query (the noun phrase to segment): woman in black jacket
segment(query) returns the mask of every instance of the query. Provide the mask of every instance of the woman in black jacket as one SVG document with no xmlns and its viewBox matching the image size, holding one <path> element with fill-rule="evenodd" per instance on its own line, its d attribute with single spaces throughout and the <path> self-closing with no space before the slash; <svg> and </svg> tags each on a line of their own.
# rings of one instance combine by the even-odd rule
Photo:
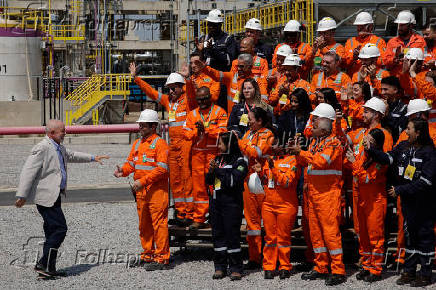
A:
<svg viewBox="0 0 436 290">
<path fill-rule="evenodd" d="M 394 185 L 388 190 L 388 194 L 394 197 L 400 196 L 402 212 L 404 216 L 405 256 L 404 271 L 396 282 L 399 285 L 409 284 L 413 287 L 422 287 L 431 284 L 431 277 L 435 246 L 434 230 L 435 210 L 435 189 L 434 185 L 436 174 L 436 155 L 433 142 L 429 135 L 428 122 L 422 119 L 409 120 L 406 132 L 410 139 L 401 142 L 390 152 L 386 153 L 369 147 L 368 142 L 364 142 L 365 147 L 373 158 L 381 163 L 392 165 L 395 173 Z M 417 263 L 421 265 L 420 276 L 416 276 Z"/>
<path fill-rule="evenodd" d="M 210 201 L 210 206 L 209 210 L 215 254 L 214 259 L 215 272 L 212 279 L 223 279 L 227 274 L 228 267 L 231 280 L 240 280 L 242 273 L 242 260 L 240 244 L 240 229 L 242 221 L 243 209 L 243 200 L 244 180 L 248 171 L 248 167 L 246 162 L 243 157 L 238 145 L 238 139 L 234 132 L 227 132 L 220 135 L 218 146 L 220 153 L 216 158 L 211 161 L 209 171 L 206 176 L 206 184 L 213 186 L 213 191 Z"/>
</svg>

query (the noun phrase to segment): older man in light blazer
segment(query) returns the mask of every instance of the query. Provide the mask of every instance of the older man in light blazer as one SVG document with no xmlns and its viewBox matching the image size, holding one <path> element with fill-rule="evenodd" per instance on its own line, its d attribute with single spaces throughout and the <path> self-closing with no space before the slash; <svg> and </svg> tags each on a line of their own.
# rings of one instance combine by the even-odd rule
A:
<svg viewBox="0 0 436 290">
<path fill-rule="evenodd" d="M 18 198 L 15 204 L 18 207 L 22 207 L 28 199 L 33 199 L 36 206 L 44 221 L 43 227 L 45 235 L 45 241 L 43 249 L 43 255 L 36 265 L 35 268 L 41 278 L 51 278 L 65 275 L 65 273 L 56 271 L 56 260 L 58 248 L 60 247 L 66 235 L 67 229 L 66 221 L 61 206 L 61 193 L 65 193 L 67 182 L 67 163 L 92 162 L 101 162 L 109 156 L 94 156 L 86 153 L 74 152 L 65 148 L 62 144 L 65 134 L 65 125 L 60 120 L 49 120 L 46 127 L 46 137 L 39 143 L 32 148 L 31 154 L 27 159 L 21 172 L 19 185 L 16 196 Z"/>
</svg>

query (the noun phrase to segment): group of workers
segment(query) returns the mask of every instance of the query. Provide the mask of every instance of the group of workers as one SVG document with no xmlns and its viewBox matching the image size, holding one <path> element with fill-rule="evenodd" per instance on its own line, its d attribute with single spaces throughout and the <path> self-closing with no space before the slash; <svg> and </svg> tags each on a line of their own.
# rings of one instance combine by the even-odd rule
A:
<svg viewBox="0 0 436 290">
<path fill-rule="evenodd" d="M 221 279 L 230 274 L 230 280 L 240 280 L 244 270 L 263 269 L 265 279 L 273 279 L 277 269 L 280 279 L 289 278 L 293 270 L 290 260 L 291 236 L 299 206 L 303 211 L 302 224 L 307 247 L 306 258 L 314 267 L 300 278 L 306 280 L 325 279 L 326 285 L 337 285 L 346 281 L 340 226 L 344 218 L 344 207 L 352 207 L 355 233 L 359 241 L 360 270 L 355 278 L 369 282 L 380 281 L 385 259 L 385 222 L 388 198 L 396 198 L 399 223 L 397 261 L 404 266 L 397 285 L 429 286 L 435 250 L 434 239 L 436 158 L 434 146 L 436 139 L 436 65 L 436 26 L 429 26 L 421 35 L 414 31 L 415 17 L 410 11 L 401 11 L 394 22 L 398 24 L 398 35 L 387 42 L 373 33 L 374 23 L 371 13 L 359 12 L 354 22 L 358 35 L 347 40 L 345 46 L 335 41 L 336 21 L 330 17 L 321 18 L 317 28 L 318 36 L 312 45 L 300 41 L 303 26 L 296 20 L 289 21 L 283 29 L 284 41 L 273 49 L 261 39 L 262 25 L 258 19 L 251 19 L 246 23 L 245 37 L 238 44 L 233 37 L 222 31 L 223 15 L 220 10 L 211 10 L 207 18 L 208 35 L 196 41 L 196 49 L 190 56 L 189 64 L 170 74 L 165 85 L 170 93 L 162 94 L 136 75 L 135 63 L 130 66 L 131 75 L 147 96 L 161 104 L 165 110 L 169 129 L 169 145 L 156 132 L 159 121 L 157 111 L 143 110 L 138 120 L 142 137 L 134 143 L 126 163 L 114 172 L 117 177 L 134 174 L 141 243 L 144 250 L 136 266 L 145 266 L 147 270 L 164 270 L 169 262 L 168 218 L 168 181 L 175 207 L 175 224 L 195 230 L 211 225 L 215 254 L 213 279 Z M 240 230 L 243 216 L 246 222 L 249 261 L 243 266 L 240 245 Z M 262 225 L 265 232 L 264 241 L 262 237 Z"/>
</svg>

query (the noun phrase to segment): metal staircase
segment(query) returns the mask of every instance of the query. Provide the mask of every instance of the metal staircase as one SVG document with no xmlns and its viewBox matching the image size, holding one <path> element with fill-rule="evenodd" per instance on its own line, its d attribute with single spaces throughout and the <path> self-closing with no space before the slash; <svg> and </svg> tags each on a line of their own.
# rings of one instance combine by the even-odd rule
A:
<svg viewBox="0 0 436 290">
<path fill-rule="evenodd" d="M 85 123 L 92 119 L 92 124 L 98 124 L 99 120 L 99 107 L 109 100 L 127 100 L 130 94 L 129 85 L 131 81 L 131 76 L 128 74 L 95 74 L 78 87 L 70 94 L 66 98 L 72 105 L 73 109 L 65 111 L 65 120 L 68 125 Z"/>
</svg>

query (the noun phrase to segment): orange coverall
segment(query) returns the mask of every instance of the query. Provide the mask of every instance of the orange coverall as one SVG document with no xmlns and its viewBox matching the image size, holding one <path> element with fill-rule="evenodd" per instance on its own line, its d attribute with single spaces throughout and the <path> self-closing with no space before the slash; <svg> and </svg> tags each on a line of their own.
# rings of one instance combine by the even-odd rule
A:
<svg viewBox="0 0 436 290">
<path fill-rule="evenodd" d="M 284 76 L 283 78 L 279 78 L 274 88 L 271 92 L 268 99 L 267 103 L 273 106 L 278 106 L 278 111 L 285 111 L 290 109 L 290 103 L 288 95 L 287 101 L 281 100 L 281 96 L 279 96 L 279 90 L 282 85 L 287 82 L 287 78 Z M 315 97 L 315 91 L 311 84 L 303 79 L 299 76 L 296 80 L 289 85 L 289 91 L 290 95 L 296 88 L 301 88 L 305 89 L 309 96 L 312 101 Z"/>
<path fill-rule="evenodd" d="M 395 49 L 398 47 L 405 50 L 409 48 L 422 48 L 424 52 L 424 50 L 426 43 L 423 37 L 416 33 L 414 33 L 409 40 L 409 41 L 406 45 L 403 40 L 398 36 L 390 39 L 387 44 L 385 52 L 382 56 L 383 59 L 383 63 L 393 76 L 399 76 L 402 69 L 402 63 L 398 64 L 394 63 L 395 55 Z M 404 55 L 407 53 L 404 51 Z"/>
<path fill-rule="evenodd" d="M 362 63 L 359 58 L 355 59 L 353 57 L 353 53 L 354 49 L 360 46 L 360 49 L 364 47 L 367 43 L 375 44 L 379 50 L 381 55 L 382 56 L 386 48 L 386 42 L 381 38 L 373 34 L 371 34 L 363 39 L 359 37 L 354 37 L 350 38 L 346 41 L 345 48 L 344 64 L 347 69 L 347 73 L 351 76 L 359 71 L 361 67 Z M 379 57 L 377 61 L 377 66 L 381 67 L 383 65 L 382 61 L 382 57 Z"/>
<path fill-rule="evenodd" d="M 212 79 L 212 78 L 208 76 L 201 72 L 197 73 L 199 74 L 194 74 L 190 77 L 196 91 L 199 88 L 204 86 L 209 88 L 212 102 L 215 104 L 218 100 L 220 92 L 220 84 Z M 195 92 L 194 95 L 195 97 Z"/>
<path fill-rule="evenodd" d="M 218 152 L 217 147 L 219 134 L 227 131 L 227 114 L 223 109 L 216 105 L 212 105 L 204 111 L 197 108 L 188 113 L 184 127 L 183 126 L 185 139 L 192 143 L 192 180 L 194 180 L 192 189 L 193 201 L 193 222 L 205 223 L 205 216 L 209 208 L 209 197 L 205 182 L 205 176 L 209 169 L 209 164 L 211 159 L 215 158 Z M 204 135 L 198 136 L 198 131 L 195 122 L 202 122 L 205 129 Z"/>
<path fill-rule="evenodd" d="M 268 76 L 269 69 L 267 60 L 256 55 L 253 58 L 252 74 L 256 77 L 261 77 L 261 76 L 265 78 Z M 238 63 L 238 59 L 236 59 L 232 61 L 231 73 L 237 73 L 238 68 L 237 67 Z"/>
<path fill-rule="evenodd" d="M 227 86 L 227 111 L 231 112 L 234 103 L 239 103 L 240 99 L 240 92 L 241 86 L 245 79 L 252 78 L 256 80 L 259 86 L 261 96 L 263 100 L 267 100 L 268 97 L 267 92 L 267 83 L 266 79 L 262 76 L 258 77 L 252 74 L 245 78 L 240 77 L 237 72 L 235 73 L 231 72 L 222 72 L 214 69 L 208 66 L 206 66 L 203 70 L 204 73 L 209 76 L 215 81 L 221 83 L 221 82 Z"/>
<path fill-rule="evenodd" d="M 262 216 L 264 221 L 265 237 L 265 245 L 263 253 L 264 258 L 263 263 L 263 267 L 264 271 L 274 271 L 279 260 L 279 270 L 291 270 L 292 266 L 290 262 L 291 242 L 291 231 L 293 228 L 298 209 L 298 201 L 296 189 L 300 172 L 297 166 L 295 156 L 287 156 L 285 157 L 277 157 L 274 161 L 274 168 L 270 169 L 267 161 L 265 167 L 263 171 L 262 178 L 265 190 L 265 198 L 262 208 Z"/>
<path fill-rule="evenodd" d="M 363 138 L 369 133 L 370 129 L 364 128 L 360 128 L 349 133 L 347 137 L 350 143 L 353 147 L 353 152 L 357 155 L 362 149 Z M 357 235 L 360 236 L 360 231 L 358 215 L 358 203 L 359 193 L 357 188 L 353 182 L 353 218 L 354 228 Z M 386 152 L 392 150 L 393 144 L 393 140 L 391 135 L 388 131 L 383 128 L 379 124 L 373 128 L 378 128 L 382 130 L 385 137 L 383 149 Z M 359 254 L 363 257 L 363 249 L 360 244 L 359 249 Z"/>
<path fill-rule="evenodd" d="M 328 273 L 328 266 L 330 261 L 331 270 L 332 274 L 345 274 L 345 268 L 342 260 L 343 256 L 341 237 L 339 227 L 341 216 L 342 157 L 343 153 L 341 142 L 331 134 L 331 136 L 320 139 L 314 139 L 310 145 L 308 151 L 301 151 L 297 158 L 298 164 L 307 168 L 308 202 L 308 218 L 310 233 L 313 249 L 315 256 L 314 262 L 315 262 L 314 270 L 320 273 Z"/>
<path fill-rule="evenodd" d="M 169 168 L 171 193 L 174 199 L 175 208 L 177 212 L 177 217 L 181 219 L 192 219 L 193 211 L 192 180 L 190 167 L 191 143 L 185 140 L 184 135 L 183 125 L 189 112 L 195 108 L 197 104 L 194 98 L 194 90 L 192 84 L 188 82 L 186 86 L 186 92 L 174 101 L 170 101 L 169 96 L 161 93 L 152 88 L 148 83 L 136 76 L 135 82 L 148 97 L 159 102 L 164 107 L 168 113 L 170 145 L 168 160 L 169 160 Z"/>
<path fill-rule="evenodd" d="M 360 101 L 356 101 L 353 99 L 349 99 L 348 102 L 346 113 L 347 117 L 348 125 L 351 129 L 351 130 L 355 130 L 363 127 L 363 106 L 365 102 L 363 99 Z"/>
<path fill-rule="evenodd" d="M 351 80 L 350 78 L 346 73 L 342 72 L 338 72 L 326 77 L 323 71 L 316 73 L 313 77 L 311 82 L 312 86 L 313 87 L 317 89 L 322 88 L 331 88 L 335 91 L 338 101 L 340 101 L 341 92 L 341 88 L 345 87 L 346 88 L 350 83 L 351 85 Z"/>
<path fill-rule="evenodd" d="M 387 166 L 373 162 L 366 170 L 363 166 L 367 158 L 363 146 L 361 146 L 357 154 L 355 154 L 356 160 L 352 165 L 353 179 L 353 187 L 358 191 L 357 200 L 357 216 L 359 223 L 359 242 L 362 253 L 362 265 L 364 269 L 375 275 L 381 275 L 384 258 L 384 224 L 386 213 L 387 204 L 386 183 L 386 178 Z"/>
<path fill-rule="evenodd" d="M 320 66 L 323 58 L 325 54 L 329 51 L 333 51 L 340 56 L 341 60 L 341 65 L 339 66 L 343 67 L 344 60 L 345 54 L 345 50 L 344 46 L 338 43 L 334 43 L 334 44 L 329 45 L 321 49 L 319 49 L 315 52 L 312 50 L 308 60 L 311 64 L 313 67 L 314 72 L 320 70 Z"/>
<path fill-rule="evenodd" d="M 426 75 L 418 74 L 417 75 L 414 79 L 415 84 L 419 91 L 420 91 L 432 108 L 430 111 L 429 118 L 429 124 L 434 123 L 436 122 L 436 87 L 431 84 L 430 82 L 426 81 L 425 76 Z"/>
<path fill-rule="evenodd" d="M 137 205 L 137 209 L 139 220 L 139 228 L 140 238 L 143 249 L 141 259 L 149 262 L 154 261 L 159 263 L 168 264 L 170 255 L 169 245 L 168 226 L 167 222 L 168 216 L 168 144 L 156 134 L 152 134 L 150 137 L 138 139 L 134 142 L 126 163 L 121 168 L 124 176 L 134 173 L 134 181 L 139 180 L 143 186 L 141 190 L 136 192 Z"/>
<path fill-rule="evenodd" d="M 262 205 L 266 194 L 255 194 L 250 192 L 247 185 L 248 178 L 244 185 L 243 202 L 244 200 L 244 213 L 247 224 L 247 241 L 249 248 L 249 260 L 260 264 L 261 262 L 262 243 L 261 230 L 261 225 L 262 215 L 261 217 Z M 248 167 L 249 171 L 247 175 L 249 177 L 254 172 L 252 167 L 257 159 L 263 165 L 265 161 L 264 156 L 270 154 L 271 148 L 274 141 L 274 135 L 268 128 L 262 128 L 255 132 L 247 131 L 243 138 L 238 141 L 242 153 L 248 160 Z"/>
<path fill-rule="evenodd" d="M 308 43 L 298 42 L 296 43 L 291 43 L 293 44 L 285 43 L 281 43 L 276 46 L 274 52 L 272 60 L 272 67 L 275 68 L 277 67 L 277 51 L 279 47 L 286 44 L 290 46 L 293 51 L 294 54 L 298 54 L 300 58 L 302 61 L 302 66 L 300 70 L 300 74 L 302 78 L 302 79 L 307 80 L 310 71 L 313 65 L 313 60 L 311 57 L 312 52 L 312 48 Z"/>
<path fill-rule="evenodd" d="M 404 94 L 408 100 L 417 98 L 422 99 L 426 97 L 421 91 L 416 84 L 414 80 L 410 75 L 408 71 L 407 73 L 401 73 L 399 77 L 400 83 L 404 91 Z M 428 70 L 418 72 L 416 78 L 425 79 L 425 76 L 428 71 Z"/>
</svg>

